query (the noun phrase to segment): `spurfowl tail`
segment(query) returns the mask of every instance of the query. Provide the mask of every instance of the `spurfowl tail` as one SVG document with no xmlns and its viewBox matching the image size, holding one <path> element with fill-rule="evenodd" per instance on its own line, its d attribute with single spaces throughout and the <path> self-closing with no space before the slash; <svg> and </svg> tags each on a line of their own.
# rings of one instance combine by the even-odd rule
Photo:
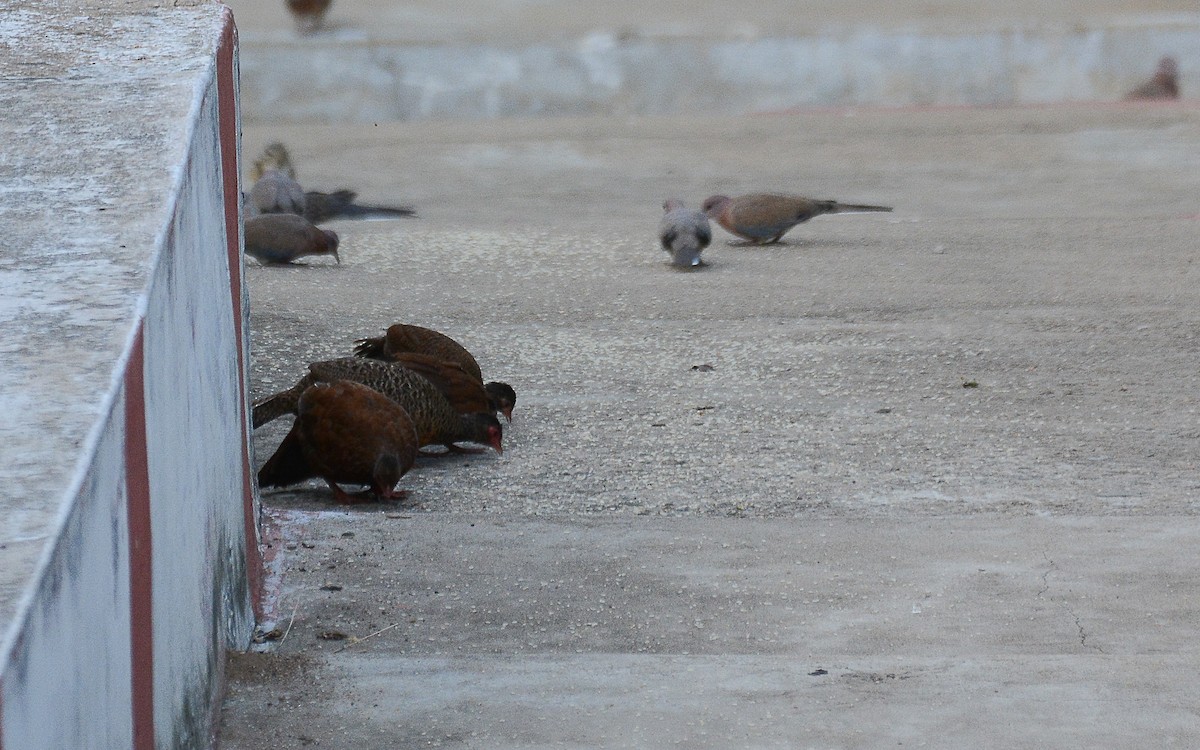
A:
<svg viewBox="0 0 1200 750">
<path fill-rule="evenodd" d="M 378 359 L 383 359 L 384 355 L 385 337 L 375 337 L 355 340 L 354 354 L 359 357 Z"/>
<path fill-rule="evenodd" d="M 312 477 L 313 474 L 304 458 L 299 438 L 294 427 L 286 436 L 270 459 L 263 465 L 258 474 L 259 487 L 283 487 L 293 485 Z"/>
<path fill-rule="evenodd" d="M 257 428 L 286 414 L 297 414 L 300 395 L 317 380 L 309 373 L 294 387 L 278 393 L 255 405 L 252 412 L 252 428 Z"/>
</svg>

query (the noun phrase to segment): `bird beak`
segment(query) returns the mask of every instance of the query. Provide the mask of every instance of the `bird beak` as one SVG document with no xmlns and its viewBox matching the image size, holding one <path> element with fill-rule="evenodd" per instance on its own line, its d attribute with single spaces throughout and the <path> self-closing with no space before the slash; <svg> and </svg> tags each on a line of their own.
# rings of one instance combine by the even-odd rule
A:
<svg viewBox="0 0 1200 750">
<path fill-rule="evenodd" d="M 333 254 L 338 265 L 339 263 L 339 266 L 341 262 L 340 260 L 340 256 L 337 250 L 333 250 Z"/>
<path fill-rule="evenodd" d="M 512 419 L 512 407 L 505 407 L 501 409 L 501 413 L 505 416 L 506 420 L 511 423 Z"/>
</svg>

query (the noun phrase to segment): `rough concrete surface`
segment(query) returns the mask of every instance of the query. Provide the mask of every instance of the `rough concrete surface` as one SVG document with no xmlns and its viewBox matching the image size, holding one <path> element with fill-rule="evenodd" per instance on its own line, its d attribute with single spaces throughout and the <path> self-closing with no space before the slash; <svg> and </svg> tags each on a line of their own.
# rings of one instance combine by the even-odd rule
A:
<svg viewBox="0 0 1200 750">
<path fill-rule="evenodd" d="M 336 507 L 319 484 L 264 494 L 275 637 L 267 652 L 232 657 L 222 733 L 223 748 L 294 747 L 1193 747 L 1200 739 L 1196 638 L 1200 357 L 1196 252 L 1200 117 L 1191 105 L 1117 105 L 897 112 L 871 111 L 737 118 L 612 118 L 245 129 L 245 155 L 278 138 L 291 145 L 300 181 L 311 189 L 356 186 L 365 201 L 416 203 L 421 219 L 329 225 L 342 235 L 342 266 L 317 260 L 295 268 L 250 267 L 253 397 L 293 384 L 308 360 L 348 354 L 352 341 L 402 320 L 451 333 L 477 354 L 486 377 L 512 382 L 519 395 L 504 454 L 425 459 L 400 484 L 411 494 L 400 504 Z M 718 227 L 701 272 L 673 272 L 654 239 L 662 200 L 769 189 L 895 206 L 895 213 L 819 217 L 770 247 L 739 247 Z M 281 419 L 254 435 L 260 464 L 288 429 Z"/>
</svg>

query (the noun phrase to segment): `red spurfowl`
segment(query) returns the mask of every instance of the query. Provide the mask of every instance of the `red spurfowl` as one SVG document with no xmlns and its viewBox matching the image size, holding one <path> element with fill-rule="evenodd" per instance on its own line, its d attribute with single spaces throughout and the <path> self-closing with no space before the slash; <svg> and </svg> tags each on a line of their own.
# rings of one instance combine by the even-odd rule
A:
<svg viewBox="0 0 1200 750">
<path fill-rule="evenodd" d="M 365 502 L 362 496 L 349 496 L 338 484 L 368 485 L 371 493 L 379 498 L 391 498 L 403 495 L 394 491 L 396 484 L 413 465 L 418 448 L 418 436 L 408 413 L 396 402 L 366 386 L 347 381 L 317 383 L 306 388 L 297 401 L 297 420 L 276 451 L 260 470 L 258 477 L 261 487 L 280 487 L 319 477 L 327 482 L 339 503 Z"/>
</svg>

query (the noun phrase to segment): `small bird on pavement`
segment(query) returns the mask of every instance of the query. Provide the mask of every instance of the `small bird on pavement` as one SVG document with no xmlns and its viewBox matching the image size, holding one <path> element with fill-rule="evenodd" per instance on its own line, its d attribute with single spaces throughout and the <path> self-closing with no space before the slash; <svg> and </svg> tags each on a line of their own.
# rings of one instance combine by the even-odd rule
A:
<svg viewBox="0 0 1200 750">
<path fill-rule="evenodd" d="M 255 183 L 250 195 L 250 205 L 259 213 L 289 212 L 301 215 L 314 224 L 336 219 L 362 219 L 416 217 L 416 209 L 410 206 L 391 206 L 369 205 L 356 203 L 357 193 L 348 189 L 339 189 L 332 192 L 304 191 L 296 180 L 296 170 L 286 146 L 280 142 L 271 142 L 252 163 L 250 177 Z"/>
<path fill-rule="evenodd" d="M 312 255 L 332 255 L 340 265 L 340 257 L 338 252 L 339 240 L 335 232 L 318 228 L 302 217 L 294 214 L 270 214 L 246 219 L 244 223 L 245 252 L 264 264 L 290 264 L 300 257 Z"/>
<path fill-rule="evenodd" d="M 398 403 L 408 414 L 417 430 L 419 446 L 442 445 L 453 452 L 478 452 L 456 446 L 457 442 L 471 442 L 492 447 L 498 454 L 503 454 L 501 425 L 493 413 L 459 414 L 441 392 L 426 378 L 400 364 L 353 357 L 311 363 L 308 367 L 309 372 L 299 380 L 295 386 L 275 394 L 254 405 L 251 425 L 257 428 L 285 414 L 298 414 L 300 396 L 314 383 L 349 380 L 369 387 Z"/>
<path fill-rule="evenodd" d="M 286 213 L 301 215 L 306 214 L 306 196 L 299 183 L 282 170 L 268 168 L 254 184 L 250 192 L 250 202 L 258 215 Z"/>
<path fill-rule="evenodd" d="M 302 34 L 310 34 L 320 30 L 323 24 L 324 17 L 332 3 L 332 0 L 286 0 L 286 4 L 296 22 L 298 31 Z"/>
<path fill-rule="evenodd" d="M 320 223 L 334 219 L 364 219 L 407 218 L 416 216 L 416 209 L 410 206 L 381 206 L 356 203 L 357 193 L 347 189 L 340 189 L 330 193 L 308 191 L 304 193 L 305 205 L 302 214 L 312 223 Z"/>
<path fill-rule="evenodd" d="M 1172 56 L 1164 56 L 1159 62 L 1156 72 L 1151 78 L 1129 92 L 1125 95 L 1124 100 L 1154 100 L 1179 99 L 1178 74 L 1178 64 Z"/>
<path fill-rule="evenodd" d="M 296 172 L 288 150 L 283 143 L 276 141 L 267 145 L 259 155 L 252 163 L 250 175 L 250 180 L 255 183 L 264 175 L 267 170 L 277 170 L 282 172 L 292 179 L 296 179 Z"/>
<path fill-rule="evenodd" d="M 672 265 L 682 268 L 692 268 L 702 266 L 701 253 L 711 242 L 711 228 L 706 214 L 698 210 L 686 208 L 680 200 L 670 199 L 663 204 L 664 214 L 660 222 L 658 233 L 660 242 L 664 250 L 670 254 Z"/>
<path fill-rule="evenodd" d="M 860 212 L 891 212 L 892 207 L 858 204 L 846 204 L 831 200 L 821 200 L 791 195 L 759 193 L 732 197 L 717 195 L 709 197 L 703 204 L 704 212 L 729 232 L 754 244 L 766 244 L 778 242 L 791 228 L 821 214 Z"/>
<path fill-rule="evenodd" d="M 392 361 L 396 355 L 408 352 L 427 355 L 458 364 L 466 372 L 483 383 L 481 371 L 477 361 L 467 349 L 450 337 L 435 330 L 415 325 L 398 323 L 389 327 L 383 336 L 356 340 L 354 352 L 356 356 L 387 361 Z M 501 411 L 510 422 L 516 399 L 515 390 L 506 383 L 492 381 L 483 385 L 495 405 L 495 411 Z"/>
<path fill-rule="evenodd" d="M 321 478 L 327 483 L 339 503 L 366 502 L 366 497 L 348 495 L 338 483 L 367 485 L 374 496 L 383 499 L 403 497 L 405 492 L 393 490 L 397 483 L 413 467 L 418 447 L 418 437 L 410 416 L 399 404 L 366 386 L 347 381 L 317 383 L 307 388 L 298 399 L 298 418 L 275 452 L 258 472 L 259 487 L 284 487 L 312 478 Z"/>
</svg>

